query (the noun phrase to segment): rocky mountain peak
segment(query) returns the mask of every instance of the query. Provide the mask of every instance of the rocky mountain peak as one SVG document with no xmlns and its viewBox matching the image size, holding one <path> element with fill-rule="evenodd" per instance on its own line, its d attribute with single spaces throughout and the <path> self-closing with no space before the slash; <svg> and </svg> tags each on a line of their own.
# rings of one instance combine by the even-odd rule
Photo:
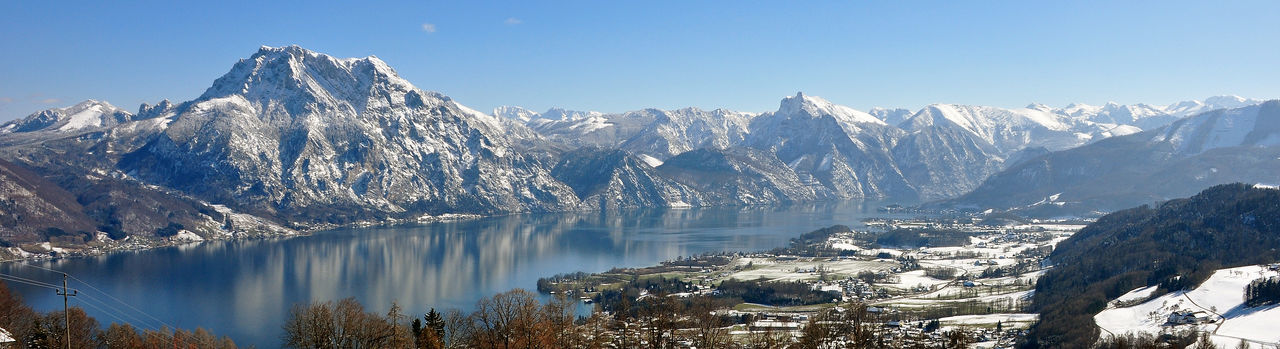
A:
<svg viewBox="0 0 1280 349">
<path fill-rule="evenodd" d="M 848 107 L 834 104 L 820 97 L 805 95 L 800 91 L 795 96 L 783 98 L 776 114 L 794 117 L 805 116 L 811 118 L 830 116 L 843 123 L 867 123 L 885 125 L 885 122 L 867 113 Z"/>
<path fill-rule="evenodd" d="M 361 113 L 368 108 L 384 108 L 398 103 L 418 108 L 427 103 L 423 97 L 440 100 L 445 98 L 436 94 L 426 96 L 410 83 L 402 78 L 383 61 L 373 56 L 361 58 L 338 58 L 308 50 L 295 45 L 284 47 L 262 47 L 253 55 L 236 63 L 230 71 L 218 79 L 197 101 L 210 100 L 235 96 L 243 97 L 245 101 L 262 109 L 280 103 L 292 114 L 299 114 L 305 110 Z"/>
</svg>

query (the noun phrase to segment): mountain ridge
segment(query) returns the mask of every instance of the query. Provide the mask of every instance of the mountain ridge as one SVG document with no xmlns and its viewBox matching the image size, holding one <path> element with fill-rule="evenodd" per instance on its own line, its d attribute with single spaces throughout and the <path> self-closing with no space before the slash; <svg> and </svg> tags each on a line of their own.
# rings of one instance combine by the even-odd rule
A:
<svg viewBox="0 0 1280 349">
<path fill-rule="evenodd" d="M 42 112 L 0 126 L 0 158 L 26 167 L 93 207 L 117 201 L 94 201 L 91 191 L 106 187 L 124 195 L 135 191 L 160 207 L 168 195 L 189 208 L 181 223 L 197 236 L 214 237 L 237 234 L 240 229 L 216 224 L 220 217 L 243 215 L 298 229 L 365 222 L 407 221 L 443 214 L 492 214 L 653 207 L 756 205 L 823 200 L 890 198 L 907 201 L 953 197 L 979 186 L 990 174 L 1035 160 L 1031 155 L 1098 142 L 1137 127 L 1089 121 L 1086 114 L 1071 116 L 1035 108 L 1017 109 L 937 104 L 915 113 L 889 109 L 864 112 L 802 93 L 782 98 L 776 111 L 756 113 L 690 108 L 671 110 L 649 109 L 612 114 L 552 108 L 542 114 L 518 107 L 497 108 L 491 113 L 478 112 L 442 94 L 417 88 L 377 57 L 337 58 L 295 46 L 263 48 L 234 64 L 195 100 L 140 105 L 135 114 L 96 100 Z M 127 235 L 154 236 L 167 228 L 161 217 L 123 225 L 112 223 L 128 212 L 95 211 L 89 215 L 95 226 L 83 230 L 122 229 Z M 1243 98 L 1222 98 L 1214 103 L 1248 103 Z M 1250 136 L 1267 145 L 1271 138 Z"/>
</svg>

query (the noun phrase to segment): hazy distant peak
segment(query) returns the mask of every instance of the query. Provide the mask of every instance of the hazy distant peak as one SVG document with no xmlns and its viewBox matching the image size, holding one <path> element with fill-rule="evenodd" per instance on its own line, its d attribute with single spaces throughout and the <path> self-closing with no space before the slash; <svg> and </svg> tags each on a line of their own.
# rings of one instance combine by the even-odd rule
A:
<svg viewBox="0 0 1280 349">
<path fill-rule="evenodd" d="M 5 133 L 16 132 L 57 131 L 67 132 L 111 126 L 123 122 L 127 122 L 133 118 L 133 114 L 104 101 L 89 99 L 68 107 L 47 109 L 30 115 L 24 118 L 6 123 L 0 131 Z"/>
<path fill-rule="evenodd" d="M 492 114 L 494 117 L 505 118 L 515 120 L 522 122 L 527 122 L 535 118 L 539 118 L 541 114 L 519 106 L 501 106 L 493 109 Z"/>
<path fill-rule="evenodd" d="M 595 111 L 583 111 L 569 110 L 557 107 L 553 107 L 541 114 L 540 118 L 554 120 L 572 120 L 602 116 L 603 113 Z"/>
</svg>

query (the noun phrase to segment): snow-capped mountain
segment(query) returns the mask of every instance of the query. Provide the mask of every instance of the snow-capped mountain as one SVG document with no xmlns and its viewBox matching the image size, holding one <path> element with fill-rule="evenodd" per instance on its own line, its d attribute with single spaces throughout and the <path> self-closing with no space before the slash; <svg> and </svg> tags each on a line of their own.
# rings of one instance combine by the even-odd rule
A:
<svg viewBox="0 0 1280 349">
<path fill-rule="evenodd" d="M 992 107 L 945 104 L 934 104 L 926 107 L 902 123 L 901 127 L 910 133 L 929 127 L 955 128 L 974 136 L 980 141 L 990 145 L 1001 155 L 1007 155 L 1026 147 L 1045 147 L 1051 150 L 1060 150 L 1082 145 L 1092 137 L 1087 134 L 1081 134 L 1072 130 L 1072 125 L 1059 115 L 1049 112 L 1032 109 L 1008 109 Z"/>
<path fill-rule="evenodd" d="M 694 149 L 709 148 L 724 149 L 742 142 L 748 132 L 748 125 L 752 114 L 719 109 L 705 111 L 694 107 L 669 111 L 650 109 L 624 114 L 624 118 L 641 116 L 627 114 L 640 114 L 653 120 L 638 132 L 622 141 L 617 147 L 634 153 L 646 155 L 662 160 Z"/>
<path fill-rule="evenodd" d="M 0 126 L 0 146 L 28 145 L 46 141 L 77 137 L 83 134 L 100 131 L 141 118 L 136 115 L 105 102 L 93 100 L 87 100 L 70 107 L 49 109 L 32 114 L 24 118 L 8 122 Z"/>
<path fill-rule="evenodd" d="M 1263 100 L 1252 99 L 1231 95 L 1209 97 L 1202 101 L 1197 101 L 1193 100 L 1175 103 L 1164 108 L 1165 112 L 1172 115 L 1185 117 L 1213 110 L 1228 108 L 1236 108 L 1264 103 Z"/>
<path fill-rule="evenodd" d="M 1155 132 L 1152 142 L 1164 142 L 1173 146 L 1178 154 L 1187 155 L 1197 155 L 1214 149 L 1233 147 L 1273 147 L 1280 146 L 1280 113 L 1275 113 L 1276 103 L 1270 102 L 1262 104 L 1247 106 L 1234 109 L 1220 109 L 1177 121 L 1159 132 Z"/>
<path fill-rule="evenodd" d="M 603 116 L 603 113 L 594 111 L 585 111 L 569 110 L 561 108 L 556 108 L 552 107 L 543 113 L 538 115 L 538 119 L 543 119 L 555 121 L 574 120 Z"/>
<path fill-rule="evenodd" d="M 471 110 L 440 94 L 417 89 L 378 58 L 340 59 L 292 46 L 279 48 L 265 47 L 240 62 L 197 99 L 172 116 L 163 132 L 143 147 L 124 156 L 118 167 L 138 179 L 176 189 L 215 202 L 273 214 L 315 220 L 318 210 L 335 214 L 378 216 L 451 211 L 494 212 L 570 209 L 578 203 L 571 190 L 551 177 L 547 171 L 514 152 L 497 118 Z"/>
<path fill-rule="evenodd" d="M 70 107 L 51 109 L 35 113 L 25 118 L 8 122 L 0 127 L 0 133 L 13 133 L 47 131 L 66 132 L 74 132 L 89 129 L 95 129 L 112 126 L 132 120 L 135 115 L 108 103 L 94 100 L 87 100 Z"/>
<path fill-rule="evenodd" d="M 803 179 L 811 177 L 828 189 L 819 195 L 844 198 L 911 197 L 918 195 L 898 168 L 891 154 L 892 142 L 903 133 L 869 114 L 846 107 L 835 105 L 823 99 L 799 94 L 782 99 L 778 111 L 764 114 L 752 120 L 748 137 L 742 142 L 745 146 L 773 153 Z"/>
<path fill-rule="evenodd" d="M 570 147 L 586 146 L 623 149 L 636 154 L 640 154 L 660 160 L 691 150 L 705 147 L 724 148 L 739 143 L 748 131 L 748 123 L 753 114 L 719 109 L 708 111 L 697 108 L 686 108 L 675 110 L 646 109 L 617 114 L 602 114 L 561 120 L 535 119 L 527 124 L 549 140 Z"/>
<path fill-rule="evenodd" d="M 890 125 L 897 126 L 914 114 L 911 110 L 902 108 L 895 108 L 891 109 L 887 108 L 876 107 L 868 111 L 868 113 Z"/>
<path fill-rule="evenodd" d="M 892 151 L 892 155 L 899 169 L 916 190 L 922 199 L 932 199 L 952 197 L 972 190 L 986 177 L 1002 168 L 1004 161 L 1003 155 L 991 145 L 965 130 L 956 127 L 930 126 L 918 129 L 897 139 Z"/>
<path fill-rule="evenodd" d="M 1047 154 L 1021 162 L 989 177 L 974 191 L 952 200 L 941 202 L 939 206 L 1012 209 L 1046 213 L 1079 214 L 1123 208 L 1192 194 L 1208 186 L 1233 182 L 1256 183 L 1275 183 L 1280 168 L 1280 99 L 1261 104 L 1226 110 L 1217 110 L 1182 119 L 1166 127 L 1125 136 L 1114 137 L 1076 148 Z"/>
<path fill-rule="evenodd" d="M 527 124 L 530 120 L 538 118 L 542 116 L 538 113 L 518 106 L 501 106 L 494 109 L 492 114 L 496 117 L 516 120 Z"/>
<path fill-rule="evenodd" d="M 588 147 L 584 147 L 564 154 L 551 171 L 553 176 L 572 187 L 574 191 L 582 201 L 583 209 L 607 209 L 653 207 L 673 207 L 678 208 L 703 205 L 701 196 L 696 190 L 667 177 L 658 172 L 652 165 L 642 159 L 623 150 Z"/>
<path fill-rule="evenodd" d="M 758 114 L 716 109 L 642 110 L 612 114 L 553 108 L 542 114 L 518 107 L 501 107 L 486 115 L 444 96 L 415 87 L 377 57 L 337 58 L 293 46 L 264 48 L 238 62 L 194 101 L 143 104 L 135 114 L 96 100 L 41 112 L 0 126 L 0 158 L 13 164 L 1 184 L 38 176 L 52 183 L 34 191 L 20 183 L 15 195 L 41 191 L 75 196 L 79 207 L 59 200 L 60 209 L 78 217 L 74 224 L 53 219 L 48 227 L 98 227 L 114 234 L 157 236 L 180 225 L 201 236 L 247 234 L 240 222 L 261 227 L 407 219 L 441 213 L 494 213 L 565 210 L 765 204 L 851 198 L 948 198 L 985 184 L 970 200 L 998 198 L 988 204 L 1018 203 L 1084 187 L 1108 188 L 1107 195 L 1145 194 L 1148 199 L 1224 180 L 1244 180 L 1280 172 L 1270 161 L 1277 158 L 1277 102 L 1264 103 L 1236 97 L 1218 97 L 1164 107 L 1133 105 L 1005 108 L 936 104 L 912 113 L 904 109 L 874 109 L 868 113 L 800 93 L 782 99 L 777 110 Z M 1159 130 L 1142 131 L 1141 124 L 1221 105 L 1240 105 L 1237 109 L 1202 113 Z M 1066 194 L 1061 199 L 1086 200 L 1089 194 Z M 24 238 L 39 240 L 53 237 L 31 232 Z M 1091 176 L 1122 183 L 1120 190 Z"/>
<path fill-rule="evenodd" d="M 666 176 L 682 184 L 699 191 L 698 200 L 688 202 L 699 206 L 734 205 L 757 205 L 812 201 L 821 198 L 817 192 L 827 190 L 811 177 L 802 178 L 790 169 L 772 153 L 748 148 L 735 147 L 725 149 L 705 148 L 689 151 L 668 159 L 658 170 Z"/>
<path fill-rule="evenodd" d="M 1067 116 L 1078 121 L 1084 121 L 1102 124 L 1124 125 L 1136 127 L 1143 130 L 1159 128 L 1179 119 L 1209 111 L 1220 109 L 1236 108 L 1263 103 L 1262 100 L 1249 99 L 1237 96 L 1217 96 L 1207 98 L 1202 101 L 1193 100 L 1180 102 L 1165 106 L 1142 104 L 1125 105 L 1112 102 L 1099 106 L 1078 103 L 1074 103 L 1062 108 L 1050 108 L 1041 104 L 1042 108 L 1032 108 Z"/>
</svg>

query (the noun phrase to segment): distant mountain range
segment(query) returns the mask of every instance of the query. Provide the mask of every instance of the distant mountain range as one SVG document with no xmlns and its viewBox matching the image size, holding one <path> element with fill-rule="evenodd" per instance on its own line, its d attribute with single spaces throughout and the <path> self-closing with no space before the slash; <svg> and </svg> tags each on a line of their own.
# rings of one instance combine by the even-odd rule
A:
<svg viewBox="0 0 1280 349">
<path fill-rule="evenodd" d="M 954 199 L 933 203 L 932 207 L 980 209 L 992 208 L 1012 210 L 1038 215 L 1078 215 L 1095 214 L 1195 194 L 1198 189 L 1218 184 L 1238 182 L 1271 184 L 1280 183 L 1280 99 L 1234 109 L 1219 109 L 1179 120 L 1165 127 L 1129 135 L 1110 138 L 1076 148 L 1050 153 L 1015 164 L 989 177 L 974 191 Z"/>
<path fill-rule="evenodd" d="M 62 236 L 159 236 L 184 231 L 206 238 L 250 233 L 278 223 L 297 229 L 363 222 L 403 221 L 450 213 L 486 214 L 630 208 L 773 204 L 838 199 L 889 198 L 911 201 L 952 198 L 983 186 L 953 204 L 1014 205 L 1043 196 L 1042 190 L 1005 189 L 992 180 L 1080 149 L 1095 149 L 1161 133 L 1179 141 L 1175 156 L 1116 165 L 1154 168 L 1185 159 L 1229 162 L 1213 154 L 1262 154 L 1252 150 L 1234 152 L 1219 149 L 1274 148 L 1275 123 L 1255 122 L 1240 140 L 1204 135 L 1245 126 L 1248 115 L 1267 122 L 1273 103 L 1225 96 L 1161 107 L 1134 105 L 1004 108 L 939 104 L 913 112 L 901 109 L 857 110 L 801 93 L 783 99 L 775 112 L 756 113 L 690 108 L 675 110 L 648 109 L 616 114 L 552 109 L 542 114 L 518 107 L 500 107 L 489 114 L 477 112 L 441 94 L 417 88 L 376 57 L 341 59 L 293 46 L 264 48 L 237 63 L 195 100 L 143 106 L 134 114 L 98 100 L 41 112 L 0 126 L 0 194 L 11 199 L 5 212 L 16 224 L 0 218 L 0 241 L 32 243 Z M 1200 187 L 1217 180 L 1246 180 L 1256 177 L 1219 175 L 1188 183 Z M 983 202 L 981 192 L 1019 191 L 1000 201 Z M 1218 172 L 1244 173 L 1222 163 Z M 1258 168 L 1274 164 L 1260 155 Z M 1182 189 L 1173 177 L 1166 186 Z"/>
</svg>

